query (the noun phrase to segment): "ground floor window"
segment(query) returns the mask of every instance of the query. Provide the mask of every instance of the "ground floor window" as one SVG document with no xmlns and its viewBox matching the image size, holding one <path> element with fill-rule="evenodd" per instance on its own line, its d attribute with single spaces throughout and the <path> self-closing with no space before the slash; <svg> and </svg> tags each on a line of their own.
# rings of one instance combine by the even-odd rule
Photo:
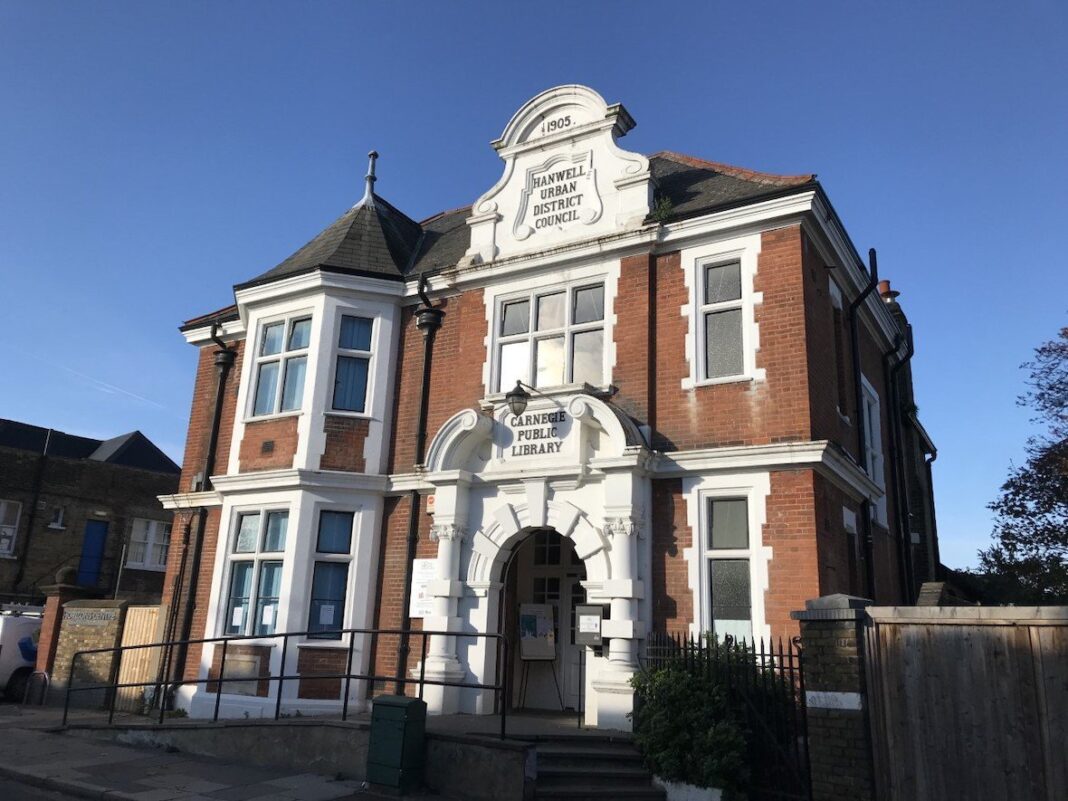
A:
<svg viewBox="0 0 1068 801">
<path fill-rule="evenodd" d="M 712 633 L 721 639 L 727 636 L 749 640 L 753 637 L 751 569 L 748 515 L 748 501 L 744 498 L 708 498 L 706 510 L 706 551 L 708 599 Z"/>
<path fill-rule="evenodd" d="M 288 512 L 283 509 L 238 513 L 230 550 L 230 572 L 226 613 L 223 628 L 225 635 L 244 635 L 269 636 L 276 632 L 282 579 L 283 559 L 288 522 Z"/>
<path fill-rule="evenodd" d="M 340 639 L 344 622 L 349 566 L 351 555 L 354 513 L 350 511 L 322 510 L 320 514 L 316 542 L 316 558 L 313 569 L 308 624 L 309 636 L 318 639 Z"/>
</svg>

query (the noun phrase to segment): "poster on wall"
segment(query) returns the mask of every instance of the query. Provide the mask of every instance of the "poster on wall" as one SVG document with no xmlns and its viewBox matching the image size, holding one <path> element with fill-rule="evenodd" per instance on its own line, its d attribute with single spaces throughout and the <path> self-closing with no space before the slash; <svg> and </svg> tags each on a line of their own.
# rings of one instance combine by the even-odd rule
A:
<svg viewBox="0 0 1068 801">
<path fill-rule="evenodd" d="M 429 584 L 436 576 L 436 558 L 431 558 L 413 559 L 413 567 L 412 588 L 409 609 L 409 618 L 424 618 L 433 614 L 433 597 L 429 591 Z"/>
<path fill-rule="evenodd" d="M 520 604 L 519 629 L 520 659 L 525 660 L 556 660 L 556 642 L 553 618 L 553 606 L 546 604 Z"/>
</svg>

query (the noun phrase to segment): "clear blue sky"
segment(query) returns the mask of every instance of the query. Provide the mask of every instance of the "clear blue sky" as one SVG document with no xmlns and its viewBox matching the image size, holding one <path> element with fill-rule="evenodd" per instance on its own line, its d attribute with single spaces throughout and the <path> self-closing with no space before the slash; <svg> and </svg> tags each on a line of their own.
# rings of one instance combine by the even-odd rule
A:
<svg viewBox="0 0 1068 801">
<path fill-rule="evenodd" d="M 935 476 L 944 561 L 953 566 L 970 564 L 990 533 L 989 503 L 1030 431 L 1028 412 L 1014 405 L 1024 377 L 1018 365 L 1068 321 L 1068 285 L 1063 254 L 1068 178 L 1068 7 L 1063 2 L 882 4 L 846 2 L 760 4 L 538 3 L 16 2 L 0 0 L 0 415 L 99 438 L 139 428 L 180 461 L 196 356 L 175 330 L 180 321 L 232 302 L 232 285 L 277 264 L 359 198 L 368 149 L 380 150 L 378 192 L 416 218 L 469 203 L 498 178 L 499 162 L 489 146 L 518 105 L 545 87 L 578 81 L 627 106 L 639 124 L 624 144 L 642 152 L 670 149 L 762 170 L 818 173 L 860 250 L 878 247 L 882 274 L 892 279 L 917 332 L 915 367 L 921 416 L 940 448 Z"/>
</svg>

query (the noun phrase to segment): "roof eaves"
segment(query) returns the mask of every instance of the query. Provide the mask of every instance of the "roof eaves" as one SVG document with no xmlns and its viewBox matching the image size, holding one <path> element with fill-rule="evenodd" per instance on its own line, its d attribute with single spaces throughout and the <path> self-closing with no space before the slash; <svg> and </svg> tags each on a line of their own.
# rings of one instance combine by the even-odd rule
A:
<svg viewBox="0 0 1068 801">
<path fill-rule="evenodd" d="M 815 180 L 816 174 L 783 175 L 758 171 L 694 157 L 672 151 L 665 150 L 652 154 L 648 158 L 662 158 L 700 169 L 706 169 L 744 180 L 757 183 L 784 186 L 804 185 Z"/>
</svg>

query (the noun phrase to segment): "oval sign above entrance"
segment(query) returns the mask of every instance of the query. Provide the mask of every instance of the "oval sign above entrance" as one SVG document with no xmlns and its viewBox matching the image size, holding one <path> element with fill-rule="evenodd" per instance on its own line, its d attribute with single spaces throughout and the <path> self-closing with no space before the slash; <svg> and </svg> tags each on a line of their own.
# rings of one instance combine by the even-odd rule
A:
<svg viewBox="0 0 1068 801">
<path fill-rule="evenodd" d="M 537 466 L 564 461 L 578 463 L 577 441 L 579 429 L 566 401 L 535 399 L 521 415 L 514 415 L 506 409 L 498 417 L 498 425 L 495 430 L 495 456 L 497 461 L 512 467 Z"/>
</svg>

